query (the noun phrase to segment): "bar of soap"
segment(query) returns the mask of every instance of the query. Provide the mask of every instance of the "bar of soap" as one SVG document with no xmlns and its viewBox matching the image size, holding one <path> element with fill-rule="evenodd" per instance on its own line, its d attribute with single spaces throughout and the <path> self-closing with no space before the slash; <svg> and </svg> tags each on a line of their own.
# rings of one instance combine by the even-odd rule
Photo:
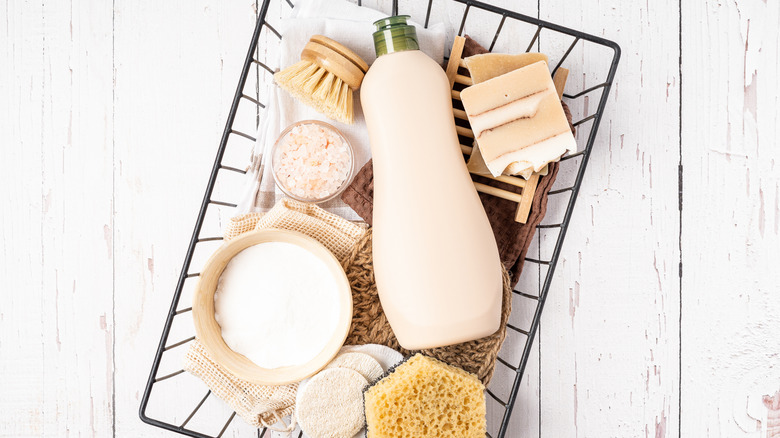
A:
<svg viewBox="0 0 780 438">
<path fill-rule="evenodd" d="M 538 53 L 505 54 L 501 53 L 487 53 L 465 57 L 464 61 L 474 84 L 477 84 L 501 75 L 540 61 L 548 62 L 548 57 L 544 54 Z M 468 161 L 467 166 L 470 173 L 486 176 L 492 175 L 485 162 L 476 141 Z M 517 168 L 523 166 L 519 163 L 513 163 L 504 170 L 503 174 L 520 176 L 528 180 L 534 172 L 532 168 Z M 548 169 L 544 168 L 538 173 L 546 175 Z"/>
<path fill-rule="evenodd" d="M 572 134 L 545 61 L 540 61 L 467 88 L 461 92 L 461 98 L 484 162 L 493 176 L 499 176 L 509 167 L 514 175 L 528 170 L 539 171 L 547 164 L 557 160 L 568 151 L 576 151 L 576 142 Z"/>
<path fill-rule="evenodd" d="M 474 147 L 467 163 L 467 167 L 470 173 L 485 176 L 490 176 L 492 175 L 483 158 L 478 145 L 474 141 Z M 519 176 L 527 180 L 535 173 L 538 173 L 541 177 L 547 175 L 549 166 L 544 166 L 540 171 L 536 172 L 530 167 L 517 169 L 513 169 L 516 167 L 522 167 L 522 165 L 518 163 L 513 163 L 504 170 L 503 175 L 510 175 Z"/>
<path fill-rule="evenodd" d="M 500 53 L 487 53 L 474 55 L 464 58 L 464 62 L 474 83 L 477 84 L 501 75 L 540 61 L 548 62 L 548 57 L 541 53 L 504 54 Z"/>
</svg>

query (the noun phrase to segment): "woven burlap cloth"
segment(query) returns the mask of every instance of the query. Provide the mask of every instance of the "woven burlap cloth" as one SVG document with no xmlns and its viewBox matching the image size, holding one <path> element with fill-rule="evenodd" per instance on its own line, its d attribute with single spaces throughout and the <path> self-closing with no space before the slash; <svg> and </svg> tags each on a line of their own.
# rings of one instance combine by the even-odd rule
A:
<svg viewBox="0 0 780 438">
<path fill-rule="evenodd" d="M 351 329 L 346 341 L 346 345 L 377 344 L 386 345 L 408 356 L 414 352 L 401 348 L 382 310 L 374 280 L 371 231 L 365 224 L 353 223 L 313 205 L 283 198 L 267 214 L 251 213 L 233 218 L 223 233 L 226 241 L 246 232 L 257 229 L 274 228 L 298 231 L 320 241 L 341 261 L 351 285 L 353 296 L 353 317 Z M 246 421 L 255 427 L 269 427 L 293 413 L 297 384 L 278 386 L 257 385 L 238 379 L 212 359 L 201 343 L 195 340 L 191 344 L 184 361 L 184 369 L 203 380 L 213 393 L 222 399 Z M 494 334 L 478 340 L 447 347 L 425 350 L 421 352 L 476 374 L 486 385 L 492 376 L 497 355 L 506 334 L 506 324 L 511 308 L 511 288 L 505 271 L 501 330 Z M 280 430 L 288 430 L 290 425 L 286 426 Z"/>
</svg>

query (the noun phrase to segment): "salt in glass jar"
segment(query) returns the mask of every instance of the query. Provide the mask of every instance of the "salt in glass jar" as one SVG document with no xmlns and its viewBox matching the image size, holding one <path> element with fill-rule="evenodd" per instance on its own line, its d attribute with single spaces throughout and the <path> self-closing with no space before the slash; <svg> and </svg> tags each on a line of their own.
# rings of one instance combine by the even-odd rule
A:
<svg viewBox="0 0 780 438">
<path fill-rule="evenodd" d="M 321 203 L 330 200 L 341 194 L 351 181 L 355 173 L 354 151 L 348 140 L 332 125 L 316 120 L 303 120 L 288 126 L 279 136 L 271 151 L 271 163 L 273 176 L 276 184 L 285 195 L 302 202 Z"/>
</svg>

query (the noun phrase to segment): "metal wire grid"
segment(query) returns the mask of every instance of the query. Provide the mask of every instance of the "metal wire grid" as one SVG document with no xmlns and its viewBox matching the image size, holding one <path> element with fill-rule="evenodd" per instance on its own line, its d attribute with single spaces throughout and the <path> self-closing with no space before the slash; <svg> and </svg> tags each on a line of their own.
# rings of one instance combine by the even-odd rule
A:
<svg viewBox="0 0 780 438">
<path fill-rule="evenodd" d="M 499 396 L 491 385 L 486 393 L 503 411 L 496 436 L 502 438 L 506 436 L 510 420 L 538 328 L 542 312 L 580 188 L 620 58 L 620 48 L 616 43 L 488 4 L 470 0 L 428 0 L 424 26 L 428 28 L 434 3 L 459 3 L 464 7 L 457 34 L 462 35 L 470 13 L 480 11 L 500 18 L 488 49 L 493 50 L 506 23 L 518 23 L 536 28 L 525 48 L 527 52 L 538 45 L 543 31 L 573 38 L 554 67 L 553 74 L 561 67 L 578 44 L 591 44 L 612 50 L 605 81 L 586 87 L 573 94 L 563 94 L 570 106 L 580 99 L 587 99 L 599 92 L 597 110 L 572 123 L 581 131 L 589 125 L 586 144 L 579 152 L 565 156 L 561 161 L 561 171 L 575 172 L 573 184 L 549 191 L 549 205 L 563 206 L 565 196 L 555 196 L 569 194 L 561 221 L 537 226 L 537 237 L 541 230 L 558 230 L 551 256 L 544 260 L 540 250 L 538 258 L 526 257 L 526 271 L 529 266 L 546 267 L 546 273 L 539 269 L 539 284 L 537 294 L 515 289 L 513 294 L 534 306 L 532 318 L 526 329 L 508 323 L 508 329 L 525 339 L 517 366 L 499 354 L 497 366 L 514 375 L 513 384 L 506 400 Z M 259 121 L 265 105 L 255 98 L 244 93 L 244 89 L 253 67 L 273 74 L 275 70 L 258 59 L 260 36 L 264 29 L 280 41 L 281 35 L 266 19 L 271 4 L 277 1 L 290 8 L 295 7 L 290 0 L 264 0 L 258 13 L 258 18 L 218 150 L 185 259 L 141 402 L 139 414 L 142 421 L 158 427 L 196 438 L 220 438 L 235 419 L 235 412 L 229 415 L 216 435 L 208 435 L 187 427 L 212 394 L 208 390 L 182 422 L 152 418 L 146 413 L 155 385 L 183 374 L 184 369 L 158 376 L 160 365 L 165 353 L 187 344 L 196 338 L 192 336 L 169 344 L 168 339 L 175 318 L 192 311 L 191 307 L 179 309 L 179 302 L 186 282 L 197 280 L 199 273 L 190 271 L 193 255 L 197 247 L 205 242 L 221 241 L 223 237 L 200 237 L 205 217 L 210 206 L 233 208 L 236 204 L 212 198 L 216 182 L 222 172 L 245 174 L 244 170 L 223 164 L 224 154 L 236 136 L 255 142 L 255 137 L 233 128 L 239 107 L 247 102 L 255 107 Z M 264 428 L 255 431 L 258 438 L 266 436 L 268 430 Z M 398 13 L 398 0 L 393 2 L 393 15 Z M 304 434 L 300 431 L 297 436 L 301 438 Z"/>
</svg>

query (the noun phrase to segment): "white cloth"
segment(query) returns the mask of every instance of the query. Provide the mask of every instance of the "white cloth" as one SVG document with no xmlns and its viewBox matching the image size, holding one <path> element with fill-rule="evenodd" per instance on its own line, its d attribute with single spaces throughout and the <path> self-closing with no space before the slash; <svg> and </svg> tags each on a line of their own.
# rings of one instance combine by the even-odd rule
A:
<svg viewBox="0 0 780 438">
<path fill-rule="evenodd" d="M 370 159 L 370 148 L 358 92 L 354 105 L 355 124 L 347 125 L 331 120 L 296 100 L 272 82 L 269 86 L 269 101 L 261 120 L 243 195 L 236 210 L 236 214 L 268 211 L 284 194 L 275 186 L 270 163 L 270 150 L 282 130 L 291 124 L 301 120 L 320 120 L 331 124 L 344 134 L 355 150 L 356 172 Z M 282 34 L 279 65 L 282 69 L 299 61 L 301 52 L 312 35 L 321 34 L 341 43 L 355 52 L 370 65 L 376 59 L 372 35 L 375 28 L 373 22 L 388 15 L 369 8 L 358 6 L 345 0 L 299 0 L 293 10 L 293 16 L 283 21 L 279 27 Z M 445 28 L 442 23 L 425 28 L 416 24 L 419 44 L 423 51 L 441 64 L 444 56 Z M 350 220 L 360 220 L 359 216 L 338 197 L 321 205 L 324 209 Z"/>
</svg>

